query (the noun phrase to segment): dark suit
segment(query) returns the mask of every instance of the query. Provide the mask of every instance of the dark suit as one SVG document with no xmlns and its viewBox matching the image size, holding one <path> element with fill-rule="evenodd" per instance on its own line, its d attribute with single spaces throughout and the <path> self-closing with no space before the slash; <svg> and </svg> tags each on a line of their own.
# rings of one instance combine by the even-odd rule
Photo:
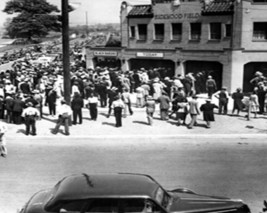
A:
<svg viewBox="0 0 267 213">
<path fill-rule="evenodd" d="M 82 109 L 84 105 L 84 101 L 83 101 L 82 97 L 78 96 L 74 96 L 73 100 L 71 102 L 71 107 L 73 111 L 73 124 L 76 124 L 77 122 L 77 116 L 79 119 L 79 123 L 82 124 Z"/>
</svg>

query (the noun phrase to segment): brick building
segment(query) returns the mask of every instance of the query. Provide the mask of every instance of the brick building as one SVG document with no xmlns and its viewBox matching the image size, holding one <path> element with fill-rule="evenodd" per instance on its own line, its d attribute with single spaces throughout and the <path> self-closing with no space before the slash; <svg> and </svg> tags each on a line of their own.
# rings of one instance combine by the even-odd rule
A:
<svg viewBox="0 0 267 213">
<path fill-rule="evenodd" d="M 94 67 L 99 59 L 113 61 L 120 64 L 123 71 L 143 68 L 150 69 L 161 67 L 166 68 L 166 72 L 161 76 L 168 76 L 172 77 L 178 74 L 184 75 L 188 73 L 192 73 L 196 79 L 196 88 L 198 92 L 204 92 L 205 88 L 203 86 L 208 75 L 212 75 L 216 81 L 219 87 L 226 86 L 231 93 L 238 87 L 242 87 L 244 91 L 251 91 L 253 87 L 249 82 L 254 76 L 254 73 L 259 70 L 267 76 L 267 0 L 208 0 L 204 1 L 196 0 L 151 0 L 151 4 L 143 5 L 132 5 L 126 2 L 122 2 L 120 15 L 121 17 L 121 44 L 117 47 L 87 47 L 87 67 Z"/>
</svg>

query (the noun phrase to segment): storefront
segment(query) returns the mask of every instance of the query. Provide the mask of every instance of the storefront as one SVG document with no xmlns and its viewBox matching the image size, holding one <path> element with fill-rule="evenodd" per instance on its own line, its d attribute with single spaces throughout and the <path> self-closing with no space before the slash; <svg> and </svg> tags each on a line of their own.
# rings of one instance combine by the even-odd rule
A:
<svg viewBox="0 0 267 213">
<path fill-rule="evenodd" d="M 255 77 L 255 73 L 258 71 L 260 71 L 265 76 L 267 76 L 267 62 L 251 62 L 244 65 L 244 70 L 243 87 L 243 91 L 246 92 L 252 92 L 254 88 L 254 85 L 250 83 L 251 79 L 252 79 Z"/>
<path fill-rule="evenodd" d="M 107 67 L 113 69 L 122 67 L 121 66 L 121 60 L 119 57 L 119 51 L 107 50 L 94 50 L 89 52 L 91 53 L 89 54 L 87 54 L 87 67 L 89 68 L 93 68 L 100 67 L 102 68 Z"/>
<path fill-rule="evenodd" d="M 206 87 L 205 87 L 208 76 L 211 75 L 216 82 L 217 86 L 217 88 L 221 88 L 222 84 L 222 78 L 223 68 L 222 64 L 218 62 L 206 61 L 186 61 L 185 64 L 185 74 L 192 73 L 195 79 L 196 79 L 195 84 L 195 88 L 197 93 L 201 93 L 206 92 Z"/>
</svg>

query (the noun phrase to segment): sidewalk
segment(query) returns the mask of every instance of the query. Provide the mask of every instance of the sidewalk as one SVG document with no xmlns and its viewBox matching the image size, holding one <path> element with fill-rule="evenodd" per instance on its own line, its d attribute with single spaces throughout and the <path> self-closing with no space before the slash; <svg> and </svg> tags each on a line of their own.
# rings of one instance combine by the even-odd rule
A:
<svg viewBox="0 0 267 213">
<path fill-rule="evenodd" d="M 167 138 L 200 137 L 240 137 L 238 138 L 247 137 L 253 138 L 256 137 L 267 137 L 267 115 L 259 115 L 258 118 L 247 121 L 245 117 L 246 112 L 241 112 L 239 117 L 235 116 L 215 114 L 215 122 L 212 122 L 210 129 L 207 129 L 203 120 L 202 114 L 198 116 L 198 125 L 192 129 L 189 129 L 185 126 L 176 126 L 176 119 L 170 119 L 167 121 L 160 120 L 159 111 L 157 108 L 154 118 L 154 122 L 153 126 L 148 126 L 145 110 L 145 108 L 137 108 L 133 107 L 134 114 L 132 116 L 128 115 L 122 122 L 122 127 L 118 128 L 115 127 L 115 120 L 114 116 L 106 117 L 109 108 L 99 108 L 97 121 L 90 120 L 89 114 L 89 110 L 85 108 L 83 110 L 83 124 L 72 125 L 70 128 L 70 137 L 63 134 L 64 126 L 61 127 L 62 132 L 60 132 L 56 135 L 52 135 L 51 131 L 55 126 L 56 118 L 49 116 L 47 107 L 44 107 L 44 118 L 37 122 L 37 136 L 25 136 L 25 125 L 8 124 L 7 138 L 18 137 L 26 137 L 30 139 L 37 139 L 41 137 L 65 138 L 66 137 L 102 138 L 117 137 L 121 138 L 134 137 L 132 138 L 157 137 Z M 200 97 L 199 100 L 200 104 L 205 103 L 205 97 Z M 187 124 L 190 120 L 189 114 L 187 117 Z M 231 102 L 229 108 L 229 114 L 231 111 Z M 212 101 L 217 104 L 216 100 Z M 218 113 L 216 109 L 214 113 Z"/>
</svg>

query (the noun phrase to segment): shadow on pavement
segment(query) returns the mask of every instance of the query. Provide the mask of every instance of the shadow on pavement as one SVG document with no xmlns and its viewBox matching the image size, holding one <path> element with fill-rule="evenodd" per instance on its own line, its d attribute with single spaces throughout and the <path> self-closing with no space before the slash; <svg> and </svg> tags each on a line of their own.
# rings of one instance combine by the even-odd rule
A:
<svg viewBox="0 0 267 213">
<path fill-rule="evenodd" d="M 133 121 L 133 123 L 141 124 L 146 125 L 150 125 L 146 122 L 142 121 Z"/>
<path fill-rule="evenodd" d="M 107 125 L 115 127 L 115 123 L 106 122 L 102 122 L 103 125 Z"/>
<path fill-rule="evenodd" d="M 24 129 L 19 129 L 18 128 L 17 133 L 21 133 L 26 135 L 26 130 Z"/>
</svg>

